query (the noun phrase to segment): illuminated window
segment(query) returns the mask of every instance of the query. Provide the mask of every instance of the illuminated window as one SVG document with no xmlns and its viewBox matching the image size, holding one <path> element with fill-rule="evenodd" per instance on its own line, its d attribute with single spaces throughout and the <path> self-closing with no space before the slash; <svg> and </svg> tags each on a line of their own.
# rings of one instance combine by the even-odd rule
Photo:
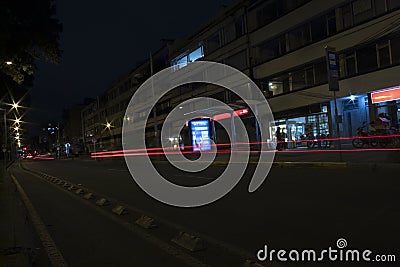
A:
<svg viewBox="0 0 400 267">
<path fill-rule="evenodd" d="M 203 48 L 202 46 L 200 47 L 189 54 L 189 62 L 193 62 L 200 58 L 204 57 Z"/>
<path fill-rule="evenodd" d="M 189 62 L 193 62 L 203 57 L 204 57 L 203 46 L 201 46 L 196 49 L 192 51 L 193 52 L 188 51 L 181 55 L 171 61 L 171 65 L 174 66 L 174 70 L 177 70 L 181 68 L 186 66 Z"/>
</svg>

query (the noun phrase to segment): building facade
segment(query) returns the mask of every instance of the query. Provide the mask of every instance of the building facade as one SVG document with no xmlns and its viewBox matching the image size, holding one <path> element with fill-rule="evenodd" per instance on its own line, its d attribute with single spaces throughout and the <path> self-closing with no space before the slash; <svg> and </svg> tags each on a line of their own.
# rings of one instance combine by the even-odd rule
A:
<svg viewBox="0 0 400 267">
<path fill-rule="evenodd" d="M 239 1 L 223 11 L 186 39 L 168 42 L 150 58 L 113 84 L 106 92 L 82 110 L 82 126 L 85 143 L 88 151 L 121 148 L 121 133 L 123 121 L 132 119 L 125 116 L 125 109 L 135 91 L 146 78 L 166 67 L 184 68 L 186 64 L 198 60 L 204 60 L 225 63 L 245 73 L 257 84 L 268 100 L 276 121 L 268 129 L 270 140 L 274 138 L 276 127 L 283 129 L 288 139 L 298 141 L 308 135 L 315 136 L 322 134 L 337 135 L 335 124 L 339 124 L 340 136 L 353 136 L 360 125 L 374 121 L 380 114 L 389 119 L 393 127 L 400 123 L 400 102 L 398 97 L 400 90 L 400 0 L 270 0 L 258 1 Z M 204 84 L 190 84 L 174 90 L 159 101 L 154 116 L 148 119 L 147 137 L 149 146 L 158 146 L 157 132 L 168 112 L 185 100 L 200 96 L 213 97 L 239 110 L 246 107 L 243 101 L 226 89 Z M 328 87 L 326 52 L 326 46 L 333 47 L 337 50 L 340 77 L 337 95 L 337 105 L 338 117 L 334 116 L 333 96 Z M 250 141 L 260 141 L 257 127 L 253 114 L 249 113 L 242 117 L 249 132 Z M 226 141 L 222 129 L 217 129 L 213 137 L 217 143 Z"/>
</svg>

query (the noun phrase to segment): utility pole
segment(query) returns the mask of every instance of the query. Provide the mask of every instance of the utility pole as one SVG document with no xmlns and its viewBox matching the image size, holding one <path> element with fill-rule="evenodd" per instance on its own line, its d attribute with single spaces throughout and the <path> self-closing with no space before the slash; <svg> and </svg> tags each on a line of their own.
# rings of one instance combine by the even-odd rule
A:
<svg viewBox="0 0 400 267">
<path fill-rule="evenodd" d="M 155 146 L 158 147 L 159 147 L 158 127 L 157 114 L 156 109 L 157 105 L 156 104 L 153 108 L 153 116 L 154 126 L 154 130 Z M 155 97 L 154 86 L 152 77 L 154 73 L 153 68 L 153 61 L 152 54 L 150 51 L 150 72 L 152 91 L 153 97 Z"/>
<path fill-rule="evenodd" d="M 335 48 L 333 47 L 325 46 L 326 55 L 327 67 L 328 79 L 329 91 L 333 91 L 334 106 L 335 120 L 336 130 L 337 146 L 339 150 L 339 160 L 342 161 L 341 143 L 340 136 L 339 118 L 337 104 L 336 92 L 339 91 L 339 79 L 338 60 L 338 56 Z"/>
<path fill-rule="evenodd" d="M 57 127 L 57 147 L 58 157 L 60 160 L 60 149 L 61 151 L 60 144 L 60 125 L 58 122 Z"/>
</svg>

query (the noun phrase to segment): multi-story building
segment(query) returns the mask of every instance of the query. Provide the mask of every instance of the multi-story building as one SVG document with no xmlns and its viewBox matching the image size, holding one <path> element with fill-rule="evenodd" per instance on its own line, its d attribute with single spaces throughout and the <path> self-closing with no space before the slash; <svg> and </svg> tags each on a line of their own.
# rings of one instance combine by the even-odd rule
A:
<svg viewBox="0 0 400 267">
<path fill-rule="evenodd" d="M 323 133 L 335 133 L 337 122 L 341 136 L 352 136 L 362 123 L 373 121 L 383 112 L 393 125 L 400 123 L 400 79 L 398 75 L 400 68 L 400 0 L 266 0 L 262 1 L 238 1 L 206 24 L 185 40 L 175 41 L 165 45 L 150 59 L 119 80 L 94 102 L 87 106 L 82 113 L 84 133 L 87 145 L 95 140 L 98 147 L 121 148 L 121 130 L 124 117 L 124 111 L 130 98 L 143 80 L 151 75 L 151 65 L 154 65 L 154 73 L 168 66 L 175 66 L 180 69 L 194 60 L 206 60 L 224 63 L 234 67 L 243 72 L 256 82 L 267 98 L 276 120 L 267 130 L 273 138 L 276 126 L 283 128 L 289 140 L 298 140 L 308 133 L 315 135 Z M 177 89 L 163 97 L 156 106 L 157 117 L 148 119 L 148 135 L 150 139 L 169 111 L 183 101 L 196 96 L 209 96 L 225 102 L 235 108 L 242 108 L 246 105 L 234 94 L 227 90 L 216 86 L 201 84 L 191 84 Z M 338 62 L 340 71 L 339 90 L 336 94 L 338 117 L 334 116 L 333 93 L 329 91 L 325 47 L 335 47 L 339 58 Z M 259 140 L 257 128 L 251 112 L 243 117 L 248 127 L 250 140 Z M 222 131 L 217 131 L 214 138 L 217 142 L 224 141 Z"/>
<path fill-rule="evenodd" d="M 97 151 L 109 149 L 116 149 L 121 148 L 122 128 L 123 120 L 128 118 L 124 118 L 126 108 L 133 94 L 137 89 L 151 74 L 151 67 L 155 73 L 161 70 L 167 66 L 167 60 L 166 45 L 152 55 L 152 65 L 149 60 L 139 64 L 132 71 L 115 81 L 102 95 L 98 97 L 82 109 L 82 133 L 86 151 Z"/>
</svg>

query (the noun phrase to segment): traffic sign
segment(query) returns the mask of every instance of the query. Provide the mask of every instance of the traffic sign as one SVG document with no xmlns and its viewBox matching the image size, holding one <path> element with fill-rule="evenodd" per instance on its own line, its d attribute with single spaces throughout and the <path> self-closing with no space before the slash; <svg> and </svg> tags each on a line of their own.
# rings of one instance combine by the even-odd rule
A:
<svg viewBox="0 0 400 267">
<path fill-rule="evenodd" d="M 334 47 L 326 47 L 326 55 L 327 67 L 328 77 L 329 91 L 339 91 L 339 76 L 338 59 L 338 55 Z"/>
</svg>

